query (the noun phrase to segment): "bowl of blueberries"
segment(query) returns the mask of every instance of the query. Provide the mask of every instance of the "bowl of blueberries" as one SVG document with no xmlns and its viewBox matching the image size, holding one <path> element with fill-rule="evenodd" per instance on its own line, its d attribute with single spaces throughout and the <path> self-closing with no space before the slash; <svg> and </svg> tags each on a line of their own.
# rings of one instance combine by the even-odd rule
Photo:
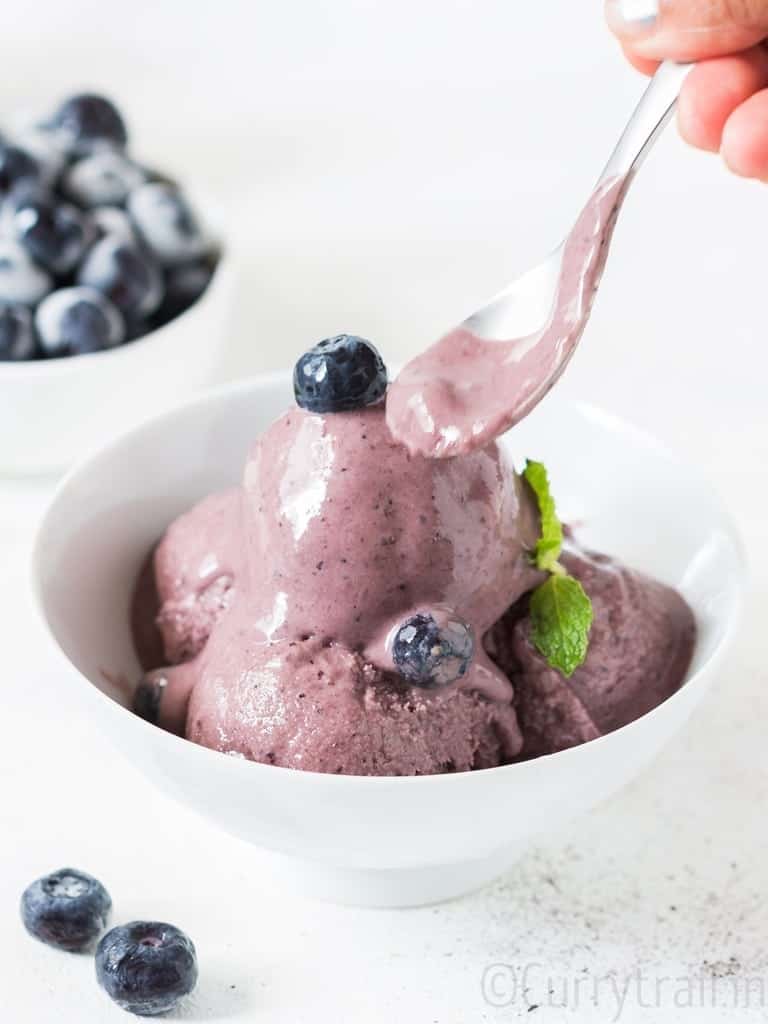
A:
<svg viewBox="0 0 768 1024">
<path fill-rule="evenodd" d="M 144 417 L 188 396 L 208 381 L 219 360 L 224 340 L 230 295 L 230 270 L 220 237 L 213 233 L 180 185 L 129 156 L 129 135 L 123 115 L 107 97 L 85 93 L 68 97 L 47 116 L 0 135 L 0 473 L 40 473 L 60 471 L 93 446 Z"/>
</svg>

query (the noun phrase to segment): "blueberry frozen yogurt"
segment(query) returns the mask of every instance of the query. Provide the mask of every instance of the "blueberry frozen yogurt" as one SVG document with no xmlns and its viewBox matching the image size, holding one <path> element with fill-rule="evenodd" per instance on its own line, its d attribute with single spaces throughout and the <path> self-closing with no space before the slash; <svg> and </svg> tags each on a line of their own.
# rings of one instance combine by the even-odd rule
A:
<svg viewBox="0 0 768 1024">
<path fill-rule="evenodd" d="M 82 93 L 66 100 L 50 116 L 0 137 L 0 361 L 14 362 L 103 352 L 137 339 L 181 314 L 201 296 L 211 281 L 218 260 L 214 244 L 181 188 L 129 155 L 129 135 L 123 116 L 108 98 Z"/>
<path fill-rule="evenodd" d="M 231 755 L 288 768 L 357 775 L 418 775 L 488 768 L 564 749 L 620 727 L 648 711 L 679 689 L 688 667 L 696 634 L 691 610 L 677 591 L 587 550 L 559 522 L 545 466 L 531 461 L 518 473 L 495 441 L 455 458 L 437 459 L 410 452 L 391 435 L 386 418 L 387 372 L 376 348 L 361 338 L 343 335 L 320 342 L 298 361 L 294 374 L 295 405 L 254 442 L 239 486 L 210 496 L 173 522 L 156 546 L 136 586 L 133 610 L 134 641 L 146 673 L 136 689 L 135 710 L 146 719 L 189 740 Z"/>
</svg>

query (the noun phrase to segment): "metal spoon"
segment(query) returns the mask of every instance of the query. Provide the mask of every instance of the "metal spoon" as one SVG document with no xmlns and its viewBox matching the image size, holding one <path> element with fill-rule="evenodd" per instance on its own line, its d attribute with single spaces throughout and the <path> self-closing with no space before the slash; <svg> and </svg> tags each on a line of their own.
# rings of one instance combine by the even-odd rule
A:
<svg viewBox="0 0 768 1024">
<path fill-rule="evenodd" d="M 625 195 L 639 167 L 673 113 L 681 86 L 691 66 L 667 62 L 659 68 L 634 112 L 574 229 L 559 248 L 406 366 L 390 388 L 387 400 L 387 419 L 393 435 L 413 451 L 434 457 L 447 457 L 480 448 L 527 415 L 559 378 L 574 352 L 589 317 L 608 251 L 612 232 Z"/>
</svg>

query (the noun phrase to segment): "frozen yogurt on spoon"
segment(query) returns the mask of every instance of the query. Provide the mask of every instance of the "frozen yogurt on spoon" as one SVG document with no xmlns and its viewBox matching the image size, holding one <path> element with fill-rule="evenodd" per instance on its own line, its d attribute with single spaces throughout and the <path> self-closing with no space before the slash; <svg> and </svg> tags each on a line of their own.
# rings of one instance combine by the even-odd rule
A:
<svg viewBox="0 0 768 1024">
<path fill-rule="evenodd" d="M 642 160 L 670 118 L 690 65 L 667 63 L 660 67 L 635 111 L 593 193 L 570 234 L 556 251 L 407 365 L 389 390 L 386 421 L 394 437 L 415 453 L 441 458 L 481 449 L 529 413 L 559 378 L 574 352 L 588 319 L 606 260 L 613 228 L 626 192 Z"/>
</svg>

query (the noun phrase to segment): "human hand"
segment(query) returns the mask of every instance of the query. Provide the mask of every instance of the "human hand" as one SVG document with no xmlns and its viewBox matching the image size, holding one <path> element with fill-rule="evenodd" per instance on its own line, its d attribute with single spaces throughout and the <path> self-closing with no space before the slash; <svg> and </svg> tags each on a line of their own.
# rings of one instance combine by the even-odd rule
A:
<svg viewBox="0 0 768 1024">
<path fill-rule="evenodd" d="M 682 89 L 678 109 L 680 131 L 687 142 L 701 149 L 720 153 L 730 169 L 739 175 L 768 182 L 768 47 L 763 43 L 768 35 L 768 0 L 606 0 L 607 20 L 632 64 L 644 73 L 652 73 L 662 60 L 694 61 L 698 64 L 690 73 Z"/>
</svg>

